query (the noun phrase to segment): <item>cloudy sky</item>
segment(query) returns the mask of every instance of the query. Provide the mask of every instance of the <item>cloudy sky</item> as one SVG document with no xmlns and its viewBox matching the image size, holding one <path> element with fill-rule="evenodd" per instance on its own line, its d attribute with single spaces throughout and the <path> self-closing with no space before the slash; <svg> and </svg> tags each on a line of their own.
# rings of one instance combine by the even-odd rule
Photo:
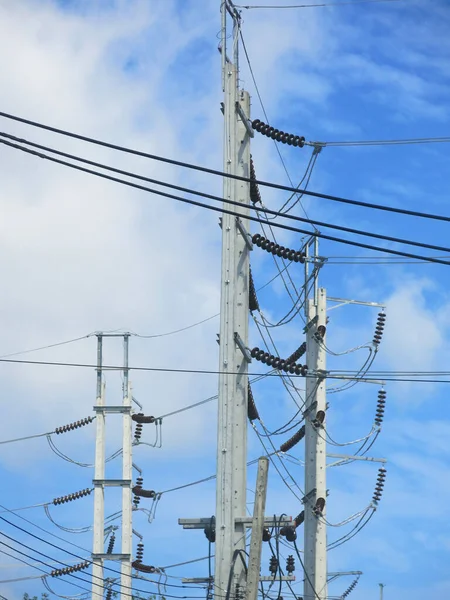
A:
<svg viewBox="0 0 450 600">
<path fill-rule="evenodd" d="M 216 370 L 220 271 L 220 231 L 217 214 L 91 177 L 0 146 L 0 247 L 2 356 L 80 338 L 75 342 L 15 357 L 21 359 L 93 364 L 96 354 L 95 331 L 131 331 L 143 336 L 165 334 L 207 319 L 203 324 L 172 336 L 131 338 L 130 362 L 138 366 Z M 152 153 L 222 169 L 222 130 L 218 0 L 0 0 L 0 111 Z M 295 9 L 242 9 L 244 39 L 265 111 L 274 126 L 316 141 L 373 140 L 447 136 L 450 131 L 450 9 L 445 0 L 404 1 Z M 364 571 L 352 598 L 375 600 L 383 581 L 386 598 L 446 597 L 450 592 L 447 564 L 450 550 L 449 509 L 445 498 L 450 490 L 446 384 L 388 382 L 385 426 L 370 454 L 388 459 L 386 491 L 375 515 L 359 535 L 329 553 L 329 571 Z M 387 329 L 374 368 L 396 371 L 441 371 L 449 368 L 450 296 L 446 266 L 393 260 L 382 254 L 324 241 L 319 252 L 329 259 L 320 276 L 329 296 L 378 302 L 387 306 Z M 449 150 L 445 144 L 324 148 L 318 157 L 309 185 L 315 191 L 420 211 L 447 214 Z M 3 390 L 0 441 L 46 432 L 90 415 L 95 398 L 94 369 L 3 363 L 0 367 Z M 89 557 L 91 532 L 71 534 L 52 525 L 41 506 L 1 516 L 25 531 L 1 521 L 2 541 L 0 563 L 0 592 L 9 600 L 44 591 L 40 572 L 20 559 L 49 572 L 40 560 L 57 567 Z M 163 492 L 215 473 L 216 401 L 163 420 L 161 448 L 136 447 L 133 461 L 142 468 L 146 487 Z M 1 510 L 28 507 L 91 486 L 92 470 L 60 460 L 43 437 L 0 447 Z M 201 531 L 182 531 L 176 519 L 214 514 L 215 481 L 163 494 L 151 525 L 143 512 L 135 515 L 134 528 L 145 537 L 145 563 L 167 566 L 208 555 L 208 545 Z M 221 179 L 77 142 L 1 118 L 1 131 L 134 172 L 220 195 Z M 445 246 L 448 238 L 444 223 L 337 204 L 309 197 L 293 211 L 318 220 Z M 160 416 L 209 397 L 217 392 L 217 376 L 136 371 L 132 375 L 133 393 L 147 414 Z M 337 445 L 365 436 L 373 424 L 378 385 L 362 384 L 329 396 L 328 426 L 331 438 Z M 328 518 L 334 526 L 370 504 L 377 475 L 377 464 L 360 464 L 330 468 Z M 311 156 L 311 148 L 279 147 L 289 178 L 273 143 L 256 133 L 251 148 L 259 178 L 285 183 L 301 181 Z M 330 311 L 327 346 L 336 355 L 372 339 L 377 309 L 347 306 Z M 252 389 L 265 425 L 272 431 L 293 417 L 297 407 L 280 381 L 260 381 Z M 53 439 L 60 450 L 77 462 L 93 462 L 95 427 L 91 426 Z M 301 510 L 296 487 L 289 490 L 271 465 L 267 512 L 295 515 Z M 53 520 L 65 528 L 85 528 L 92 522 L 92 497 L 50 509 Z M 279 277 L 259 294 L 261 310 L 274 323 L 288 312 L 293 302 Z M 285 326 L 270 330 L 281 355 L 290 354 L 303 340 L 301 314 Z M 91 587 L 89 570 L 78 580 L 69 577 L 49 582 L 57 595 L 76 595 Z M 278 273 L 266 254 L 256 249 L 251 258 L 257 288 Z M 367 348 L 330 358 L 331 369 L 357 370 L 367 358 Z M 252 117 L 265 120 L 252 77 L 242 52 L 240 84 L 252 94 Z M 167 569 L 170 584 L 179 585 L 178 577 L 208 576 L 208 561 Z M 107 399 L 117 400 L 122 392 L 119 373 L 107 373 Z M 120 446 L 120 425 L 111 418 L 107 443 L 110 455 Z M 291 296 L 302 283 L 302 271 L 294 264 L 285 280 Z M 105 363 L 117 363 L 122 355 L 119 341 L 110 340 L 105 348 Z M 262 190 L 266 205 L 275 209 L 287 201 L 286 193 Z M 278 468 L 286 467 L 302 488 L 303 467 L 283 459 Z M 253 430 L 249 431 L 249 460 L 264 452 Z M 204 591 L 167 587 L 166 595 L 204 597 Z M 329 595 L 338 598 L 352 581 L 344 577 L 330 586 Z M 282 232 L 277 237 L 293 247 L 300 246 L 299 235 Z M 351 525 L 329 528 L 330 542 L 351 530 Z M 107 515 L 120 509 L 119 498 L 112 492 L 107 503 Z M 248 497 L 250 511 L 256 469 L 249 468 Z M 252 325 L 250 345 L 264 345 L 257 328 Z M 146 426 L 143 440 L 154 444 L 155 428 Z M 154 594 L 155 585 L 142 580 L 136 587 Z M 295 590 L 301 595 L 303 574 L 297 568 Z M 354 447 L 330 446 L 330 452 L 351 452 Z M 120 461 L 112 461 L 107 474 L 115 475 Z M 263 574 L 268 574 L 268 552 L 264 553 Z M 299 446 L 292 455 L 301 459 L 304 451 Z M 3 581 L 29 577 L 36 579 L 7 583 Z M 291 434 L 273 439 L 278 446 Z M 258 6 L 279 3 L 258 0 Z"/>
</svg>

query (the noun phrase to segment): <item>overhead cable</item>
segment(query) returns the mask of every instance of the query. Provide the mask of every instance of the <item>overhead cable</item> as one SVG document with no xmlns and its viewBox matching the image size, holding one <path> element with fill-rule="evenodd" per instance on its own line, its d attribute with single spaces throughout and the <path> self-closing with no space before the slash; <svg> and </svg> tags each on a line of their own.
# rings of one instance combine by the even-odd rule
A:
<svg viewBox="0 0 450 600">
<path fill-rule="evenodd" d="M 11 138 L 23 144 L 38 148 L 57 155 L 86 164 L 122 175 L 175 190 L 216 201 L 225 203 L 233 206 L 248 207 L 244 203 L 229 200 L 219 196 L 202 192 L 163 181 L 119 169 L 100 163 L 60 151 L 13 136 L 7 135 L 6 137 Z M 263 207 L 264 213 L 295 221 L 312 225 L 324 227 L 362 236 L 428 249 L 446 252 L 450 252 L 450 248 L 400 238 L 333 224 L 326 222 L 309 219 L 286 213 L 281 214 L 277 211 Z M 48 156 L 41 153 L 35 153 L 23 147 L 0 140 L 0 142 L 19 150 L 29 153 L 43 159 L 53 160 Z M 174 199 L 184 201 L 188 199 L 181 200 L 181 198 L 159 192 L 150 188 L 146 188 L 148 192 Z M 77 168 L 76 166 L 66 162 L 54 160 L 56 162 L 69 167 Z M 0 133 L 0 137 L 7 134 Z M 213 317 L 208 317 L 205 321 L 209 320 Z M 288 258 L 287 255 L 283 255 L 283 258 Z M 316 233 L 309 232 L 312 235 L 316 235 Z M 195 324 L 188 327 L 193 327 L 198 324 Z M 274 225 L 267 222 L 269 226 Z M 254 234 L 260 238 L 259 234 Z M 177 334 L 179 330 L 173 332 Z M 159 337 L 157 336 L 147 336 L 150 337 Z M 258 245 L 260 243 L 253 241 Z M 88 169 L 86 172 L 91 173 Z M 259 212 L 259 209 L 254 208 Z"/>
<path fill-rule="evenodd" d="M 250 183 L 250 178 L 217 170 L 156 155 L 135 150 L 125 147 L 105 142 L 97 139 L 66 131 L 6 113 L 0 111 L 0 117 L 6 118 L 29 125 L 76 139 L 134 155 L 165 163 L 219 176 L 233 179 Z M 353 200 L 331 195 L 299 189 L 294 187 L 261 180 L 253 180 L 257 184 L 275 189 L 299 193 L 300 192 L 310 196 L 344 203 L 369 208 L 424 218 L 447 221 L 450 221 L 450 217 L 425 213 Z M 9 135 L 2 133 L 2 136 Z"/>
<path fill-rule="evenodd" d="M 293 9 L 312 8 L 319 7 L 338 6 L 374 3 L 399 2 L 404 0 L 350 0 L 352 1 L 331 2 L 307 4 L 285 5 L 235 5 L 236 8 L 240 8 L 248 10 L 253 9 Z"/>
<path fill-rule="evenodd" d="M 220 207 L 211 206 L 204 203 L 159 191 L 95 171 L 58 159 L 0 139 L 1 143 L 19 150 L 77 170 L 136 189 L 144 191 L 192 205 L 207 209 L 212 211 L 241 217 L 240 213 Z M 249 220 L 286 230 L 307 235 L 313 235 L 326 240 L 333 241 L 347 245 L 378 251 L 385 253 L 422 260 L 422 256 L 402 251 L 380 247 L 327 235 L 322 233 L 305 230 L 279 223 L 272 223 L 251 215 L 246 217 Z M 348 228 L 349 231 L 370 237 L 374 237 L 422 247 L 448 250 L 443 248 L 400 239 L 367 232 L 361 232 Z M 246 204 L 216 197 L 222 202 L 235 206 L 243 206 L 247 208 Z M 282 218 L 305 221 L 302 217 L 291 215 L 283 215 Z M 448 265 L 450 262 L 439 259 L 427 259 L 431 262 Z M 450 217 L 431 216 L 427 215 L 431 218 L 450 221 Z M 342 230 L 343 227 L 334 225 L 324 224 L 324 226 Z M 204 196 L 212 196 L 203 193 L 192 191 L 192 193 Z M 374 207 L 391 210 L 390 207 L 380 207 L 374 204 Z M 143 176 L 129 174 L 139 179 L 143 179 Z M 423 217 L 426 213 L 413 213 Z M 353 203 L 357 201 L 347 201 Z M 112 169 L 110 166 L 105 168 Z M 177 188 L 180 186 L 171 186 Z"/>
</svg>

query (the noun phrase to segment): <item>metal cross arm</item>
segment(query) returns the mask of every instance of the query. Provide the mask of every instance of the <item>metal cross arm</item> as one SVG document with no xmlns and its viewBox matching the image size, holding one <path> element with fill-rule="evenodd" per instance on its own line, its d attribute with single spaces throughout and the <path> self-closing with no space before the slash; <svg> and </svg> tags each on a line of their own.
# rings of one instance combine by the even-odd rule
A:
<svg viewBox="0 0 450 600">
<path fill-rule="evenodd" d="M 178 518 L 178 524 L 183 526 L 183 529 L 203 529 L 211 523 L 211 517 L 204 518 Z M 275 517 L 265 517 L 264 524 L 265 527 L 284 526 L 288 526 L 292 525 L 292 517 Z M 242 524 L 246 527 L 252 527 L 253 519 L 250 515 L 245 517 L 238 517 L 235 519 L 235 523 Z"/>
</svg>

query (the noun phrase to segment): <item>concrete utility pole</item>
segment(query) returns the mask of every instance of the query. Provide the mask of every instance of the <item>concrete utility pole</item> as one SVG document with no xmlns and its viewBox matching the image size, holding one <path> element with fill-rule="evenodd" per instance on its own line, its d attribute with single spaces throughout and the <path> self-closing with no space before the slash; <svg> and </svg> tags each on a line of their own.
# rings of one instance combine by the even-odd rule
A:
<svg viewBox="0 0 450 600">
<path fill-rule="evenodd" d="M 236 519 L 246 516 L 247 407 L 248 365 L 250 359 L 248 348 L 249 252 L 252 246 L 248 231 L 248 216 L 251 209 L 232 207 L 241 217 L 223 214 L 222 223 L 222 245 L 219 376 L 216 510 L 215 587 L 215 595 L 220 598 L 228 593 L 235 594 L 236 585 L 245 586 L 244 562 L 235 554 L 245 550 L 245 524 Z M 240 16 L 230 1 L 221 1 L 222 27 L 221 44 L 224 102 L 224 172 L 250 178 L 250 138 L 253 132 L 249 124 L 250 112 L 250 100 L 247 92 L 240 92 L 238 86 L 238 40 L 240 24 Z M 250 191 L 248 182 L 224 178 L 223 188 L 224 200 L 235 200 L 250 206 Z M 230 15 L 233 22 L 232 62 L 227 55 L 227 20 Z M 224 208 L 229 209 L 230 205 L 224 204 Z"/>
<path fill-rule="evenodd" d="M 309 373 L 320 372 L 315 376 L 308 375 L 306 381 L 305 430 L 305 483 L 304 558 L 305 569 L 304 590 L 304 600 L 325 600 L 327 596 L 327 545 L 325 517 L 327 492 L 326 485 L 326 399 L 325 378 L 319 373 L 326 369 L 326 355 L 324 347 L 326 322 L 326 290 L 318 287 L 317 269 L 314 275 L 314 296 L 306 301 L 306 341 L 307 347 L 306 362 Z M 316 240 L 314 246 L 315 263 L 318 259 L 318 245 Z"/>
<path fill-rule="evenodd" d="M 102 600 L 105 591 L 103 567 L 104 559 L 121 561 L 121 579 L 120 598 L 128 598 L 131 593 L 132 521 L 132 446 L 131 391 L 129 380 L 128 356 L 129 334 L 97 334 L 97 395 L 95 409 L 97 426 L 96 439 L 95 466 L 93 483 L 94 487 L 94 516 L 92 561 L 93 565 L 92 600 Z M 104 337 L 122 337 L 124 350 L 123 383 L 123 400 L 121 405 L 105 405 L 105 386 L 103 382 L 103 341 Z M 105 487 L 120 487 L 122 491 L 122 520 L 121 525 L 122 553 L 105 553 L 104 544 L 104 507 Z M 123 428 L 122 479 L 105 479 L 105 436 L 106 414 L 122 414 Z"/>
<path fill-rule="evenodd" d="M 260 457 L 258 463 L 258 469 L 256 485 L 254 507 L 251 538 L 247 579 L 246 600 L 257 600 L 258 590 L 260 578 L 261 556 L 262 552 L 263 534 L 265 523 L 265 508 L 267 492 L 269 461 L 267 457 Z"/>
<path fill-rule="evenodd" d="M 380 591 L 380 600 L 383 600 L 384 592 L 384 590 L 385 584 L 381 583 L 379 583 Z"/>
</svg>

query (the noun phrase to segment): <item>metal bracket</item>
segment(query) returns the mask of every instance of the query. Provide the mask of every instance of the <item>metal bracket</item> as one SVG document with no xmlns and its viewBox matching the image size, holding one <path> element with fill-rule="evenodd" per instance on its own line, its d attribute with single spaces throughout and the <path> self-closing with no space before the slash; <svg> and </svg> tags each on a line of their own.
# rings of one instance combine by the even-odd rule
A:
<svg viewBox="0 0 450 600">
<path fill-rule="evenodd" d="M 245 359 L 248 363 L 252 362 L 251 354 L 250 353 L 248 349 L 245 345 L 242 339 L 237 332 L 235 332 L 234 337 L 235 342 L 241 351 Z"/>
<path fill-rule="evenodd" d="M 386 458 L 379 458 L 364 456 L 348 455 L 331 453 L 327 453 L 327 457 L 331 458 L 335 458 L 339 459 L 338 461 L 328 464 L 327 467 L 331 467 L 339 465 L 347 461 L 352 460 L 357 460 L 371 462 L 376 462 L 384 464 L 388 462 Z"/>
<path fill-rule="evenodd" d="M 283 576 L 279 577 L 267 576 L 260 576 L 259 580 L 264 582 L 269 581 L 295 581 L 297 577 L 290 575 L 292 576 Z"/>
<path fill-rule="evenodd" d="M 250 235 L 247 231 L 239 217 L 236 217 L 236 225 L 238 228 L 246 243 L 247 247 L 250 251 L 253 250 L 253 243 Z"/>
<path fill-rule="evenodd" d="M 316 315 L 313 319 L 308 322 L 303 329 L 303 332 L 306 333 L 318 322 L 318 315 Z"/>
<path fill-rule="evenodd" d="M 178 518 L 178 524 L 183 526 L 183 529 L 202 529 L 211 523 L 211 516 L 206 518 Z M 292 524 L 292 517 L 275 518 L 273 517 L 266 517 L 263 524 L 267 527 L 276 526 L 288 526 Z M 238 517 L 234 520 L 236 524 L 242 524 L 247 527 L 251 527 L 253 522 L 253 516 L 247 516 L 245 517 Z"/>
<path fill-rule="evenodd" d="M 182 581 L 183 584 L 200 584 L 209 583 L 213 582 L 214 578 L 212 577 L 198 577 L 196 578 L 183 578 Z"/>
<path fill-rule="evenodd" d="M 93 483 L 94 487 L 102 486 L 107 487 L 122 487 L 131 486 L 132 480 L 130 479 L 93 479 Z"/>
<path fill-rule="evenodd" d="M 303 411 L 303 416 L 306 418 L 309 414 L 317 408 L 317 401 L 314 401 L 308 408 Z"/>
<path fill-rule="evenodd" d="M 93 410 L 98 413 L 111 413 L 126 414 L 131 412 L 131 406 L 113 405 L 94 405 Z"/>
<path fill-rule="evenodd" d="M 327 297 L 327 300 L 338 303 L 336 306 L 331 307 L 327 309 L 327 312 L 334 309 L 344 305 L 351 304 L 361 305 L 365 306 L 378 308 L 385 309 L 386 305 L 384 304 L 373 302 L 353 300 L 354 299 L 347 299 L 331 297 Z"/>
<path fill-rule="evenodd" d="M 237 101 L 235 107 L 236 105 L 236 110 L 242 121 L 250 137 L 253 138 L 254 136 L 254 131 L 251 125 L 247 116 L 241 106 L 239 102 Z"/>
<path fill-rule="evenodd" d="M 132 533 L 142 541 L 143 540 L 143 536 L 138 532 L 134 529 L 132 529 Z"/>
<path fill-rule="evenodd" d="M 130 560 L 131 556 L 131 554 L 114 553 L 109 554 L 105 553 L 92 553 L 91 555 L 92 559 L 97 560 L 103 559 L 104 560 L 115 560 L 117 561 Z"/>
<path fill-rule="evenodd" d="M 316 495 L 317 491 L 316 487 L 311 490 L 302 498 L 302 504 L 306 504 L 307 503 Z"/>
</svg>

